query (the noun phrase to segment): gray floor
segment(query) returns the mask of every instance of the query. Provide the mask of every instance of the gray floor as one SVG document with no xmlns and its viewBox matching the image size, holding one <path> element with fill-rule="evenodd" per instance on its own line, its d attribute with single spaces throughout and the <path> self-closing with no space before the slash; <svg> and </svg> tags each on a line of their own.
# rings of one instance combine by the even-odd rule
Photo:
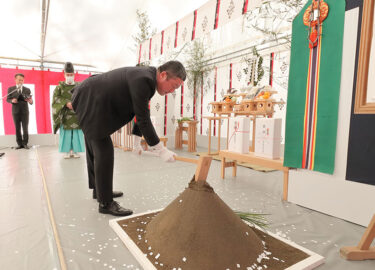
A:
<svg viewBox="0 0 375 270">
<path fill-rule="evenodd" d="M 142 269 L 134 258 L 109 226 L 108 221 L 112 216 L 99 214 L 97 210 L 98 206 L 87 187 L 87 178 L 84 155 L 79 159 L 66 160 L 57 151 L 57 147 L 40 147 L 27 150 L 15 150 L 7 148 L 0 151 L 7 153 L 0 160 L 0 269 L 12 270 L 61 269 L 54 236 L 50 220 L 41 170 L 38 161 L 39 157 L 46 181 L 56 223 L 68 269 Z M 324 256 L 327 260 L 318 270 L 349 270 L 356 269 L 375 270 L 375 261 L 349 262 L 339 257 L 340 246 L 356 246 L 366 228 L 289 203 L 281 201 L 282 185 L 282 174 L 278 172 L 263 173 L 240 167 L 236 178 L 231 177 L 229 168 L 225 180 L 220 180 L 220 162 L 213 161 L 209 172 L 208 181 L 223 200 L 233 209 L 241 211 L 267 213 L 270 224 L 269 230 Z M 116 190 L 122 190 L 125 195 L 117 200 L 124 206 L 132 209 L 137 213 L 164 207 L 170 203 L 187 185 L 195 171 L 195 165 L 181 162 L 165 163 L 157 158 L 149 156 L 138 157 L 126 152 L 115 149 L 115 166 L 114 185 Z M 177 154 L 188 155 L 185 150 Z"/>
</svg>

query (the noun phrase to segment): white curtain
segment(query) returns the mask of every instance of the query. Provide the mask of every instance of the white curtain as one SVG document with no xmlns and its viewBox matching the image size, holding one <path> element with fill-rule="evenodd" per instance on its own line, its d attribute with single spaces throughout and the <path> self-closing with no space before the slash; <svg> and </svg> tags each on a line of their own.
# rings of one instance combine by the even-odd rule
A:
<svg viewBox="0 0 375 270">
<path fill-rule="evenodd" d="M 267 0 L 249 0 L 248 2 L 248 6 L 247 11 L 249 11 L 262 5 L 262 2 L 269 1 Z"/>
<path fill-rule="evenodd" d="M 182 19 L 179 22 L 177 40 L 177 46 L 181 46 L 190 41 L 191 41 L 192 37 L 193 26 L 194 20 L 194 13 L 190 13 L 190 14 L 186 16 Z"/>
<path fill-rule="evenodd" d="M 183 105 L 183 116 L 181 117 L 193 117 L 194 115 L 194 94 L 193 83 L 188 80 L 190 79 L 187 78 L 184 83 Z"/>
<path fill-rule="evenodd" d="M 167 128 L 167 136 L 174 136 L 175 130 L 175 121 L 176 121 L 173 117 L 175 114 L 175 103 L 178 103 L 176 99 L 176 91 L 180 90 L 178 88 L 174 93 L 170 94 L 168 94 L 167 103 L 167 120 L 166 124 Z"/>
<path fill-rule="evenodd" d="M 175 43 L 176 29 L 176 25 L 175 23 L 166 28 L 164 32 L 163 50 L 163 54 L 165 54 L 170 52 L 173 50 Z"/>
<path fill-rule="evenodd" d="M 290 57 L 290 51 L 281 52 L 275 53 L 274 57 L 273 80 L 273 87 L 277 92 L 277 94 L 272 95 L 272 98 L 278 100 L 284 100 L 286 103 L 287 97 L 288 80 Z M 281 118 L 284 122 L 286 111 L 286 104 L 280 106 L 276 104 L 274 108 L 275 113 L 274 114 L 274 118 Z M 281 132 L 282 136 L 282 144 L 284 140 L 285 128 L 285 123 L 283 123 Z"/>
<path fill-rule="evenodd" d="M 165 97 L 160 95 L 156 92 L 152 99 L 151 98 L 150 107 L 150 115 L 152 116 L 153 120 L 154 127 L 159 137 L 163 137 L 164 135 L 164 121 L 165 101 Z"/>
<path fill-rule="evenodd" d="M 247 66 L 246 62 L 242 61 L 240 61 L 232 64 L 232 88 L 234 88 L 239 92 L 240 89 L 245 87 L 247 86 L 248 78 L 249 78 L 248 74 L 245 73 L 244 68 L 245 70 Z"/>
<path fill-rule="evenodd" d="M 141 53 L 140 62 L 142 63 L 146 61 L 149 61 L 149 46 L 150 40 L 147 40 L 143 42 L 141 48 Z"/>
<path fill-rule="evenodd" d="M 242 16 L 243 9 L 244 5 L 244 1 L 242 0 L 221 0 L 219 9 L 218 26 L 226 25 L 225 24 L 227 23 L 241 16 Z"/>
<path fill-rule="evenodd" d="M 211 109 L 212 106 L 209 103 L 214 101 L 214 97 L 215 77 L 215 69 L 212 69 L 210 72 L 204 79 L 203 104 L 203 116 L 212 116 Z M 202 119 L 202 135 L 203 135 L 207 136 L 209 131 L 209 123 L 207 119 Z M 213 128 L 211 132 L 213 136 Z"/>
<path fill-rule="evenodd" d="M 216 0 L 212 0 L 210 1 L 209 1 L 198 9 L 197 12 L 196 26 L 195 33 L 195 38 L 199 38 L 210 32 L 214 29 L 215 18 L 216 12 L 216 5 L 217 1 Z"/>
<path fill-rule="evenodd" d="M 160 56 L 161 52 L 161 33 L 158 33 L 152 37 L 151 48 L 151 58 L 152 60 Z"/>
<path fill-rule="evenodd" d="M 224 96 L 229 88 L 230 65 L 229 63 L 228 63 L 225 64 L 217 68 L 217 95 L 216 100 L 218 101 L 222 101 Z M 227 125 L 227 121 L 222 120 L 221 131 L 221 137 L 226 137 Z M 216 127 L 216 136 L 218 135 L 218 131 Z"/>
</svg>

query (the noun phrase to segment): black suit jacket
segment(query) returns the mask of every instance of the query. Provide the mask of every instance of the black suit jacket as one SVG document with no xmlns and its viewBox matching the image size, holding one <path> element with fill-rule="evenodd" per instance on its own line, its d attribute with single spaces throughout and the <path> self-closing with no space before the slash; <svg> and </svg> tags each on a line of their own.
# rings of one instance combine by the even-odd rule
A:
<svg viewBox="0 0 375 270">
<path fill-rule="evenodd" d="M 155 93 L 156 89 L 156 67 L 125 67 L 110 71 L 106 73 L 89 77 L 73 89 L 72 102 L 73 108 L 76 113 L 81 127 L 87 139 L 100 139 L 111 134 L 133 119 L 136 116 L 138 126 L 148 144 L 152 146 L 160 142 L 151 121 L 148 105 L 150 100 Z"/>
<path fill-rule="evenodd" d="M 14 91 L 16 90 L 16 86 L 13 86 L 8 88 L 8 92 L 7 101 L 8 102 L 12 104 L 12 114 L 29 114 L 28 103 L 29 102 L 25 101 L 25 97 L 31 96 L 31 92 L 29 88 L 22 86 L 22 90 L 20 94 L 18 91 Z M 18 103 L 12 103 L 12 98 L 16 98 L 18 101 Z"/>
</svg>

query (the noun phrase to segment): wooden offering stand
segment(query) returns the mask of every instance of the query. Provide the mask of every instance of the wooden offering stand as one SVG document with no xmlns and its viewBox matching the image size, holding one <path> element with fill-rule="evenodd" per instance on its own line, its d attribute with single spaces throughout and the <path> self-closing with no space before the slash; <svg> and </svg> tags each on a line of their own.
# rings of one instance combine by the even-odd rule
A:
<svg viewBox="0 0 375 270">
<path fill-rule="evenodd" d="M 253 115 L 261 115 L 269 117 L 272 117 L 274 112 L 274 104 L 285 104 L 285 101 L 277 101 L 270 97 L 278 91 L 269 90 L 264 92 L 266 93 L 259 95 L 254 99 L 245 99 L 247 93 L 235 94 L 228 94 L 223 96 L 226 98 L 231 97 L 242 97 L 242 101 L 238 104 L 234 101 L 219 101 L 211 102 L 212 108 L 212 113 L 220 115 L 223 114 L 229 115 L 233 112 L 234 116 L 241 115 L 246 115 L 244 116 Z"/>
<path fill-rule="evenodd" d="M 197 130 L 196 126 L 198 122 L 199 121 L 189 120 L 187 121 L 179 121 L 175 133 L 175 148 L 177 149 L 181 149 L 184 143 L 188 145 L 188 151 L 191 152 L 195 152 L 196 150 L 196 136 Z M 183 140 L 183 131 L 187 132 L 188 140 Z M 188 126 L 182 126 L 185 122 Z"/>
</svg>

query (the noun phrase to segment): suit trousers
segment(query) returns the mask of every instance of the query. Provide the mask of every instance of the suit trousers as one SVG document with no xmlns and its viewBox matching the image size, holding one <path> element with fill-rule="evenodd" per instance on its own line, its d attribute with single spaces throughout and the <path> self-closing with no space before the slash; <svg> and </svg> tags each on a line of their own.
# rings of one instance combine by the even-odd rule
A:
<svg viewBox="0 0 375 270">
<path fill-rule="evenodd" d="M 27 145 L 29 136 L 28 133 L 29 114 L 28 112 L 26 113 L 18 113 L 12 114 L 16 131 L 16 139 L 18 146 Z M 21 128 L 21 124 L 22 126 L 23 135 L 22 137 Z"/>
<path fill-rule="evenodd" d="M 114 150 L 112 141 L 109 135 L 101 139 L 90 140 L 85 137 L 86 153 L 86 158 L 88 175 L 89 181 L 89 188 L 96 190 L 97 200 L 100 203 L 105 203 L 113 201 L 113 179 L 114 157 Z"/>
</svg>

